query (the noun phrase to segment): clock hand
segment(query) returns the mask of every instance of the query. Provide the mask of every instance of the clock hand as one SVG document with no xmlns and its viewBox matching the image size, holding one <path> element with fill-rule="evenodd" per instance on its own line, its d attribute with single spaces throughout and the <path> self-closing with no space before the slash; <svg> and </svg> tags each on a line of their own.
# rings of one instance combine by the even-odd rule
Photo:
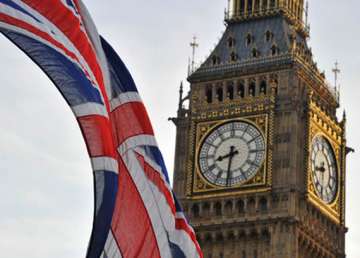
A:
<svg viewBox="0 0 360 258">
<path fill-rule="evenodd" d="M 223 172 L 221 169 L 220 171 L 217 175 L 215 182 L 216 183 L 221 177 L 223 173 Z"/>
<path fill-rule="evenodd" d="M 234 152 L 235 147 L 233 146 L 230 147 L 229 160 L 227 172 L 227 181 L 226 183 L 228 187 L 230 185 L 230 181 L 231 177 L 230 176 L 231 170 L 232 160 L 234 156 L 235 156 L 237 151 Z"/>
<path fill-rule="evenodd" d="M 229 158 L 238 154 L 240 153 L 236 150 L 237 151 L 232 151 L 236 148 L 234 146 L 230 146 L 233 148 L 231 152 L 230 150 L 230 153 L 226 155 L 223 156 L 219 156 L 216 160 L 216 161 L 220 161 L 220 162 L 224 160 L 225 159 Z"/>
</svg>

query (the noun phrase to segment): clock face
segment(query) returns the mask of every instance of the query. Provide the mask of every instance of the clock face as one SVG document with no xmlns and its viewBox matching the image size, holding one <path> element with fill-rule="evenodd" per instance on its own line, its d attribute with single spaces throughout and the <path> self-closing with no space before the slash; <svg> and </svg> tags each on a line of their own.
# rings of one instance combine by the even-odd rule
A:
<svg viewBox="0 0 360 258">
<path fill-rule="evenodd" d="M 263 136 L 256 127 L 249 123 L 241 121 L 234 121 L 223 124 L 215 129 L 203 140 L 198 157 L 199 167 L 202 174 L 207 180 L 213 184 L 224 187 L 231 187 L 245 182 L 254 177 L 261 166 L 265 158 L 265 141 Z"/>
<path fill-rule="evenodd" d="M 311 159 L 311 163 L 312 177 L 315 188 L 316 193 L 325 203 L 329 203 L 333 202 L 335 198 L 337 193 L 338 177 L 336 161 L 335 157 L 334 152 L 329 142 L 322 136 L 319 136 L 314 138 L 312 145 Z"/>
</svg>

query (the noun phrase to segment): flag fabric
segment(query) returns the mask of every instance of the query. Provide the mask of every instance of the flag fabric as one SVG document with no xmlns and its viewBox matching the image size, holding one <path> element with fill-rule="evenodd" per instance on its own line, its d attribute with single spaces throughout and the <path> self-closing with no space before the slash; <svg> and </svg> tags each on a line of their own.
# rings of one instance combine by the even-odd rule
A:
<svg viewBox="0 0 360 258">
<path fill-rule="evenodd" d="M 0 0 L 0 32 L 16 45 L 36 63 L 51 79 L 71 108 L 77 120 L 85 140 L 93 169 L 95 201 L 93 228 L 86 258 L 146 258 L 155 257 L 184 258 L 203 257 L 192 227 L 188 223 L 171 189 L 167 172 L 163 159 L 156 142 L 151 124 L 134 82 L 125 65 L 113 49 L 99 34 L 90 16 L 81 0 Z"/>
</svg>

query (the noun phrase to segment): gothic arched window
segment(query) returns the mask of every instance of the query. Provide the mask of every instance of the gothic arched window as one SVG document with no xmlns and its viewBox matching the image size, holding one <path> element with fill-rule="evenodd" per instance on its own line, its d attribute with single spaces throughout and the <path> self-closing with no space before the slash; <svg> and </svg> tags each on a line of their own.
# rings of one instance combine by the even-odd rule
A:
<svg viewBox="0 0 360 258">
<path fill-rule="evenodd" d="M 251 52 L 252 57 L 257 58 L 259 55 L 259 51 L 255 48 L 253 48 Z"/>
<path fill-rule="evenodd" d="M 233 82 L 229 82 L 227 86 L 227 98 L 231 100 L 235 99 L 234 98 L 234 91 Z"/>
<path fill-rule="evenodd" d="M 240 14 L 244 13 L 245 9 L 245 0 L 240 0 L 240 7 L 239 5 L 240 11 L 239 9 L 240 13 Z"/>
<path fill-rule="evenodd" d="M 267 10 L 268 8 L 268 0 L 263 0 L 262 8 L 263 10 Z"/>
<path fill-rule="evenodd" d="M 266 199 L 267 198 L 262 198 L 259 203 L 260 211 L 264 212 L 267 211 L 268 207 L 268 203 Z"/>
<path fill-rule="evenodd" d="M 209 216 L 210 212 L 210 204 L 207 202 L 205 202 L 202 207 L 202 212 L 205 216 Z"/>
<path fill-rule="evenodd" d="M 248 14 L 252 12 L 252 10 L 253 0 L 248 0 L 248 4 L 247 8 Z"/>
<path fill-rule="evenodd" d="M 263 80 L 262 82 L 261 80 L 260 89 L 260 93 L 266 95 L 267 93 L 267 84 L 265 80 Z"/>
<path fill-rule="evenodd" d="M 218 203 L 215 203 L 214 207 L 215 211 L 215 215 L 217 216 L 221 216 L 222 214 L 222 206 L 220 202 L 216 202 Z"/>
<path fill-rule="evenodd" d="M 242 251 L 242 258 L 246 258 L 246 251 Z"/>
<path fill-rule="evenodd" d="M 278 54 L 278 49 L 274 44 L 271 48 L 271 55 L 274 56 Z"/>
<path fill-rule="evenodd" d="M 229 37 L 228 40 L 228 45 L 230 48 L 234 47 L 236 42 L 234 38 L 233 37 Z"/>
<path fill-rule="evenodd" d="M 198 204 L 195 204 L 193 205 L 191 211 L 192 209 L 192 214 L 194 218 L 198 218 L 200 215 L 200 210 Z"/>
<path fill-rule="evenodd" d="M 250 200 L 249 198 L 247 205 L 248 209 L 250 212 L 254 212 L 255 211 L 255 207 L 256 203 L 255 199 L 251 198 Z"/>
<path fill-rule="evenodd" d="M 207 103 L 212 103 L 213 99 L 212 87 L 211 85 L 207 87 L 206 90 L 206 99 Z"/>
<path fill-rule="evenodd" d="M 270 9 L 275 8 L 276 4 L 276 0 L 270 0 Z"/>
<path fill-rule="evenodd" d="M 220 59 L 221 58 L 216 55 L 215 54 L 212 58 L 212 64 L 215 65 L 219 65 L 221 61 Z"/>
<path fill-rule="evenodd" d="M 260 0 L 255 0 L 254 13 L 255 11 L 255 13 L 260 11 Z"/>
<path fill-rule="evenodd" d="M 245 212 L 245 204 L 243 200 L 239 200 L 236 205 L 237 207 L 238 212 L 241 214 Z"/>
<path fill-rule="evenodd" d="M 267 242 L 269 242 L 271 237 L 269 231 L 267 229 L 263 229 L 263 230 L 261 234 L 262 239 Z"/>
<path fill-rule="evenodd" d="M 252 81 L 249 86 L 249 96 L 255 97 L 256 86 L 255 81 Z"/>
<path fill-rule="evenodd" d="M 221 102 L 223 101 L 223 90 L 220 86 L 219 89 L 218 87 L 216 91 L 217 99 L 220 103 Z"/>
<path fill-rule="evenodd" d="M 232 62 L 236 62 L 238 59 L 238 55 L 234 52 L 233 51 L 230 55 L 230 58 Z"/>
<path fill-rule="evenodd" d="M 238 86 L 237 92 L 238 96 L 240 96 L 242 98 L 246 97 L 245 96 L 245 87 L 243 82 L 240 82 Z"/>
<path fill-rule="evenodd" d="M 252 36 L 249 32 L 246 37 L 246 43 L 248 47 L 252 42 Z"/>
<path fill-rule="evenodd" d="M 266 41 L 268 42 L 272 40 L 273 36 L 274 35 L 270 32 L 272 31 L 267 30 L 269 31 L 266 31 L 265 36 Z"/>
<path fill-rule="evenodd" d="M 227 215 L 231 215 L 232 213 L 232 211 L 233 205 L 231 201 L 227 201 L 225 205 L 225 211 Z"/>
</svg>

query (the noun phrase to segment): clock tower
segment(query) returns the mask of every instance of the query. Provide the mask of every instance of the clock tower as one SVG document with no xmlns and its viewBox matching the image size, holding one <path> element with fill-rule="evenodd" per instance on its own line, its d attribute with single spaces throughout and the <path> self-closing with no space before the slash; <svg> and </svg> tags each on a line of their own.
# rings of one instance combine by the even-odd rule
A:
<svg viewBox="0 0 360 258">
<path fill-rule="evenodd" d="M 307 43 L 309 32 L 303 0 L 231 0 L 226 15 L 226 31 L 209 57 L 198 69 L 191 69 L 188 79 L 190 83 L 190 93 L 185 97 L 181 87 L 179 108 L 177 117 L 172 119 L 177 129 L 175 158 L 174 189 L 195 231 L 206 258 L 345 258 L 345 180 L 346 170 L 345 161 L 347 152 L 345 134 L 345 115 L 339 120 L 336 115 L 339 104 L 339 95 L 336 88 L 330 85 L 313 60 L 312 52 Z M 183 105 L 188 99 L 189 105 Z"/>
</svg>

